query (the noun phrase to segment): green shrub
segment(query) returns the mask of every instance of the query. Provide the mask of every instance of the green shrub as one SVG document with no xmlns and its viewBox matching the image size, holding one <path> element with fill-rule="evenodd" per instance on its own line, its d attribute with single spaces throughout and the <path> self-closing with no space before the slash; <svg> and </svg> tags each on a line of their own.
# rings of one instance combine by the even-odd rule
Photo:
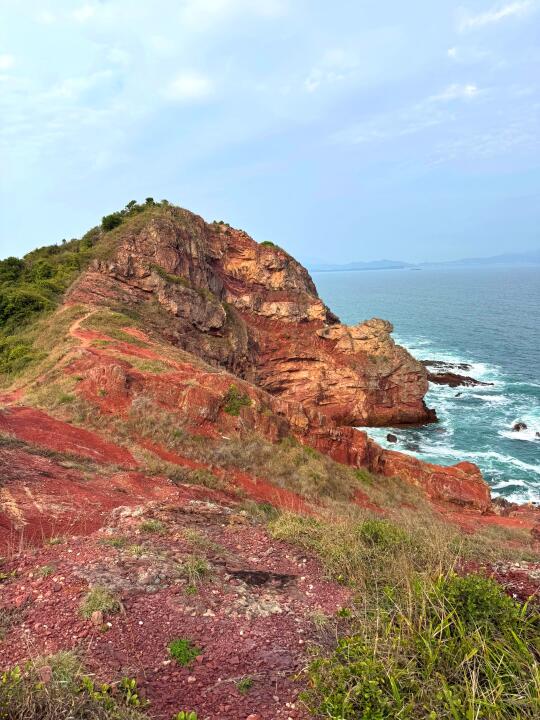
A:
<svg viewBox="0 0 540 720">
<path fill-rule="evenodd" d="M 89 619 L 95 611 L 100 611 L 106 614 L 118 613 L 121 609 L 121 605 L 117 597 L 106 588 L 99 586 L 95 586 L 87 593 L 80 605 L 80 613 L 84 618 Z"/>
<path fill-rule="evenodd" d="M 369 546 L 389 550 L 393 548 L 397 548 L 408 541 L 407 533 L 401 528 L 385 520 L 371 519 L 362 523 L 359 528 L 359 537 L 362 542 Z"/>
<path fill-rule="evenodd" d="M 439 718 L 454 720 L 484 719 L 489 720 L 531 720 L 540 716 L 540 617 L 538 610 L 511 600 L 494 581 L 476 576 L 462 577 L 452 575 L 439 577 L 432 583 L 428 580 L 417 580 L 409 602 L 398 603 L 389 609 L 372 608 L 355 627 L 355 632 L 340 638 L 334 651 L 329 655 L 321 654 L 313 660 L 308 670 L 309 688 L 304 697 L 310 710 L 317 716 L 346 720 L 361 718 L 373 720 L 435 720 Z"/>
<path fill-rule="evenodd" d="M 238 416 L 242 407 L 246 407 L 250 406 L 252 402 L 249 396 L 238 389 L 236 385 L 231 385 L 223 399 L 223 410 L 227 413 L 233 416 Z"/>
<path fill-rule="evenodd" d="M 74 653 L 62 652 L 52 656 L 37 658 L 21 666 L 17 666 L 0 674 L 0 718 L 8 720 L 148 720 L 147 716 L 139 710 L 148 704 L 139 696 L 136 681 L 130 678 L 123 678 L 119 683 L 112 685 L 104 683 L 98 684 L 85 673 Z M 42 681 L 41 670 L 49 674 L 49 679 L 46 683 Z"/>
<path fill-rule="evenodd" d="M 198 720 L 198 716 L 196 712 L 192 711 L 179 711 L 173 718 L 173 720 Z"/>
<path fill-rule="evenodd" d="M 260 244 L 262 246 L 273 247 L 277 247 L 274 242 L 268 241 L 261 241 Z"/>
<path fill-rule="evenodd" d="M 114 212 L 102 218 L 102 228 L 106 231 L 112 230 L 122 224 L 123 220 L 122 214 L 118 212 Z"/>
<path fill-rule="evenodd" d="M 191 643 L 190 640 L 183 638 L 178 638 L 171 641 L 168 646 L 168 649 L 171 656 L 177 663 L 183 666 L 188 666 L 202 653 L 201 649 Z"/>
</svg>

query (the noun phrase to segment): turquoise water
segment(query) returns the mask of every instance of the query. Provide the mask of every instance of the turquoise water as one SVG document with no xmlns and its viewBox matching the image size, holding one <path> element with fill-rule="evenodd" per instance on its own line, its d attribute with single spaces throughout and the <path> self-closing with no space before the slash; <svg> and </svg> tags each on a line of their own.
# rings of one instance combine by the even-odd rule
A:
<svg viewBox="0 0 540 720">
<path fill-rule="evenodd" d="M 444 464 L 467 460 L 477 463 L 496 494 L 515 501 L 540 501 L 540 439 L 535 436 L 540 430 L 540 268 L 437 270 L 403 270 L 314 273 L 313 278 L 324 301 L 349 325 L 373 317 L 381 317 L 393 321 L 395 340 L 408 348 L 416 358 L 470 363 L 473 369 L 464 373 L 494 385 L 476 388 L 431 386 L 426 399 L 429 406 L 436 408 L 440 423 L 421 427 L 395 430 L 399 445 L 386 443 L 387 429 L 369 429 L 369 434 L 384 446 L 403 450 L 428 461 Z M 511 430 L 517 420 L 527 423 L 527 429 L 517 433 Z"/>
</svg>

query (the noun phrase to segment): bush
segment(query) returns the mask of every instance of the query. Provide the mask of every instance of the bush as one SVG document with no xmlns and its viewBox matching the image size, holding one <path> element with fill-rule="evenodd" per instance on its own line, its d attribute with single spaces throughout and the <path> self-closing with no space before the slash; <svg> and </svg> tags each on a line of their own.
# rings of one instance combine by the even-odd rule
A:
<svg viewBox="0 0 540 720">
<path fill-rule="evenodd" d="M 171 641 L 168 647 L 171 657 L 176 660 L 177 663 L 183 666 L 189 666 L 195 659 L 195 658 L 201 654 L 201 649 L 193 645 L 188 639 L 178 638 Z"/>
<path fill-rule="evenodd" d="M 123 215 L 119 212 L 115 212 L 103 217 L 101 222 L 102 228 L 106 231 L 110 231 L 122 224 L 123 220 Z"/>
<path fill-rule="evenodd" d="M 494 581 L 472 575 L 464 578 L 450 575 L 417 582 L 409 602 L 396 604 L 389 610 L 373 609 L 356 627 L 356 632 L 341 638 L 330 656 L 320 655 L 314 659 L 308 670 L 309 688 L 304 698 L 313 713 L 325 717 L 346 720 L 361 718 L 380 720 L 399 718 L 405 720 L 466 720 L 470 718 L 492 720 L 524 720 L 540 717 L 540 616 L 538 611 L 509 599 Z"/>
<path fill-rule="evenodd" d="M 147 716 L 139 711 L 147 704 L 138 694 L 136 681 L 130 678 L 123 678 L 117 685 L 97 684 L 85 673 L 74 653 L 62 652 L 53 656 L 37 658 L 23 666 L 16 666 L 0 675 L 0 717 L 9 720 L 148 720 Z M 42 682 L 41 670 L 46 670 L 50 677 L 47 683 Z"/>
<path fill-rule="evenodd" d="M 233 416 L 238 416 L 242 407 L 246 407 L 250 406 L 252 402 L 250 398 L 247 394 L 240 392 L 236 385 L 231 385 L 223 399 L 224 404 L 223 409 L 225 412 Z"/>
</svg>

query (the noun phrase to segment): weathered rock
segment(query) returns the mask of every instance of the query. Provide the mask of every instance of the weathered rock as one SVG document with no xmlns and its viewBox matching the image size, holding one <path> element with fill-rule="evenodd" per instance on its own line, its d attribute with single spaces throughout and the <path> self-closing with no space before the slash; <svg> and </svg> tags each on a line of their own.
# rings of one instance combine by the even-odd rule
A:
<svg viewBox="0 0 540 720">
<path fill-rule="evenodd" d="M 526 423 L 519 421 L 513 425 L 512 430 L 516 432 L 517 432 L 528 429 Z"/>
<path fill-rule="evenodd" d="M 375 318 L 351 327 L 343 326 L 320 299 L 307 271 L 279 247 L 258 244 L 245 233 L 220 224 L 206 224 L 202 218 L 177 208 L 170 208 L 141 226 L 127 223 L 108 260 L 96 260 L 68 293 L 68 301 L 131 307 L 153 302 L 161 308 L 161 321 L 155 320 L 156 327 L 168 340 L 211 363 L 223 367 L 285 400 L 299 402 L 344 425 L 378 425 L 428 422 L 436 419 L 435 412 L 426 408 L 423 398 L 429 387 L 425 367 L 391 339 L 392 324 Z"/>
<path fill-rule="evenodd" d="M 451 372 L 437 373 L 428 372 L 428 380 L 434 384 L 443 385 L 447 385 L 453 388 L 461 386 L 471 387 L 482 386 L 492 386 L 494 383 L 479 381 L 471 377 Z"/>
<path fill-rule="evenodd" d="M 449 502 L 465 507 L 469 507 L 484 512 L 490 508 L 491 503 L 489 486 L 484 480 L 478 466 L 468 462 L 462 462 L 450 467 L 443 467 L 421 461 L 411 456 L 396 451 L 382 450 L 374 441 L 369 441 L 369 466 L 371 470 L 389 476 L 399 477 L 409 483 L 423 489 L 429 498 L 435 501 Z"/>
</svg>

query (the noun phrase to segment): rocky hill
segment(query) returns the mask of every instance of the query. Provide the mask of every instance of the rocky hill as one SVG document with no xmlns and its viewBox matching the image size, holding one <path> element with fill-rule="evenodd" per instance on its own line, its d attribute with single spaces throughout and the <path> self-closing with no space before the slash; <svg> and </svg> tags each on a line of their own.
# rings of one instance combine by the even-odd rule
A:
<svg viewBox="0 0 540 720">
<path fill-rule="evenodd" d="M 0 393 L 0 545 L 5 558 L 0 571 L 0 669 L 54 652 L 56 660 L 39 661 L 46 687 L 53 688 L 59 651 L 75 651 L 89 672 L 108 682 L 133 675 L 151 705 L 144 712 L 160 720 L 189 707 L 203 718 L 301 718 L 319 701 L 298 702 L 308 644 L 330 647 L 335 614 L 357 606 L 356 592 L 389 584 L 397 586 L 420 571 L 428 579 L 455 568 L 492 574 L 519 597 L 526 598 L 538 586 L 539 511 L 494 502 L 478 468 L 465 460 L 452 467 L 435 466 L 377 446 L 358 426 L 434 422 L 437 415 L 423 403 L 429 382 L 426 368 L 392 340 L 390 322 L 373 318 L 348 328 L 323 304 L 307 271 L 283 250 L 270 243 L 258 244 L 243 232 L 169 205 L 150 202 L 113 214 L 81 240 L 0 263 L 3 387 Z M 199 648 L 189 662 L 176 664 L 169 642 L 186 637 Z M 122 682 L 107 690 L 104 702 L 126 703 Z"/>
</svg>

